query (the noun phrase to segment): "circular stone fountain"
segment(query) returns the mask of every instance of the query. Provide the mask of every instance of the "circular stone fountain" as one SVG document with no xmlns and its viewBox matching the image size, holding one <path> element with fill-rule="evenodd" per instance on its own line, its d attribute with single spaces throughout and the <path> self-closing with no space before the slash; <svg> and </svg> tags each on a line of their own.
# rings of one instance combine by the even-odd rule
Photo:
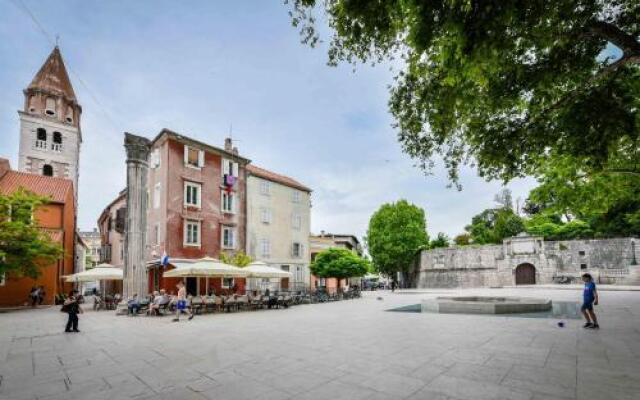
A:
<svg viewBox="0 0 640 400">
<path fill-rule="evenodd" d="M 474 314 L 503 314 L 518 313 L 541 312 L 547 311 L 552 308 L 552 304 L 551 300 L 543 299 L 516 297 L 497 297 L 475 296 L 461 296 L 457 297 L 439 297 L 423 300 L 421 306 L 422 312 L 451 313 Z"/>
</svg>

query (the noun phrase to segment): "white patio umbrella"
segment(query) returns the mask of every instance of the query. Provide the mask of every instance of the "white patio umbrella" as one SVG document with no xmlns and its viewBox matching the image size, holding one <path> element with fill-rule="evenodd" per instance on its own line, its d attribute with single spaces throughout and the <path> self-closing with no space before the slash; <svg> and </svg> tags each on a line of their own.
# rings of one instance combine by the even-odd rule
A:
<svg viewBox="0 0 640 400">
<path fill-rule="evenodd" d="M 123 270 L 108 264 L 100 264 L 93 268 L 85 271 L 70 275 L 65 277 L 66 282 L 92 282 L 104 280 L 123 280 Z"/>
<path fill-rule="evenodd" d="M 293 275 L 291 273 L 268 265 L 264 262 L 256 261 L 243 268 L 243 269 L 249 273 L 249 277 L 256 278 L 289 278 Z"/>
<path fill-rule="evenodd" d="M 293 275 L 290 272 L 284 271 L 275 267 L 272 267 L 265 263 L 260 261 L 256 261 L 243 268 L 245 270 L 249 273 L 249 278 L 257 278 L 254 280 L 250 280 L 251 284 L 249 285 L 254 288 L 255 288 L 258 283 L 257 280 L 262 278 L 263 279 L 270 279 L 274 278 L 279 279 L 285 278 L 289 278 Z M 272 283 L 271 282 L 260 282 L 259 285 L 261 289 L 264 289 L 266 283 L 269 287 Z"/>
<path fill-rule="evenodd" d="M 209 257 L 205 257 L 194 262 L 176 262 L 171 264 L 177 268 L 164 272 L 163 277 L 170 278 L 201 277 L 226 277 L 230 278 L 237 277 L 245 277 L 249 275 L 243 268 L 239 268 Z"/>
</svg>

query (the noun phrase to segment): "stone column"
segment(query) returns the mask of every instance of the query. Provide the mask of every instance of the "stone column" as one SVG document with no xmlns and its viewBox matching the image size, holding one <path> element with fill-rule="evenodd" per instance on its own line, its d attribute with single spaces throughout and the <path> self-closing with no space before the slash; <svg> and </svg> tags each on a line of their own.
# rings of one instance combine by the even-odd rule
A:
<svg viewBox="0 0 640 400">
<path fill-rule="evenodd" d="M 148 170 L 148 158 L 150 150 L 150 141 L 146 138 L 127 133 L 125 133 L 124 145 L 127 156 L 126 162 L 127 166 L 127 195 L 126 220 L 124 244 L 124 269 L 123 296 L 125 300 L 136 292 L 140 296 L 146 295 L 148 291 L 148 279 L 145 258 L 147 216 Z"/>
</svg>

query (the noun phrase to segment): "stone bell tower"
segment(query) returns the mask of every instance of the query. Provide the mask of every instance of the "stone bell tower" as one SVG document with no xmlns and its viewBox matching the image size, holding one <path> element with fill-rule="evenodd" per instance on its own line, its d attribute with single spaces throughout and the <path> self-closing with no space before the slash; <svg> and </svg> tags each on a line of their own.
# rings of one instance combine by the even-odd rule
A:
<svg viewBox="0 0 640 400">
<path fill-rule="evenodd" d="M 74 191 L 77 200 L 79 155 L 82 138 L 80 126 L 80 120 L 82 109 L 77 100 L 58 46 L 56 46 L 24 92 L 25 99 L 23 109 L 19 111 L 20 120 L 19 170 L 35 174 L 65 178 L 74 181 Z"/>
</svg>

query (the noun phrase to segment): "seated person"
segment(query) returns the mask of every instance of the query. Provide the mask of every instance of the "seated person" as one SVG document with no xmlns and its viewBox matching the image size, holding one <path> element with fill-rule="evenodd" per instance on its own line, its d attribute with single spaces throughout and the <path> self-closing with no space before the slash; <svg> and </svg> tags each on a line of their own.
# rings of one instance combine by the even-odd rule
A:
<svg viewBox="0 0 640 400">
<path fill-rule="evenodd" d="M 127 302 L 128 312 L 129 314 L 136 315 L 138 312 L 140 308 L 140 302 L 139 302 L 137 294 L 134 294 Z"/>
<path fill-rule="evenodd" d="M 147 313 L 150 314 L 154 312 L 154 308 L 158 305 L 161 299 L 160 293 L 158 291 L 154 291 L 150 298 L 149 308 Z"/>
<path fill-rule="evenodd" d="M 95 296 L 94 299 L 94 303 L 93 308 L 94 310 L 98 310 L 102 308 L 103 308 L 103 303 L 101 298 L 97 296 Z"/>
</svg>

